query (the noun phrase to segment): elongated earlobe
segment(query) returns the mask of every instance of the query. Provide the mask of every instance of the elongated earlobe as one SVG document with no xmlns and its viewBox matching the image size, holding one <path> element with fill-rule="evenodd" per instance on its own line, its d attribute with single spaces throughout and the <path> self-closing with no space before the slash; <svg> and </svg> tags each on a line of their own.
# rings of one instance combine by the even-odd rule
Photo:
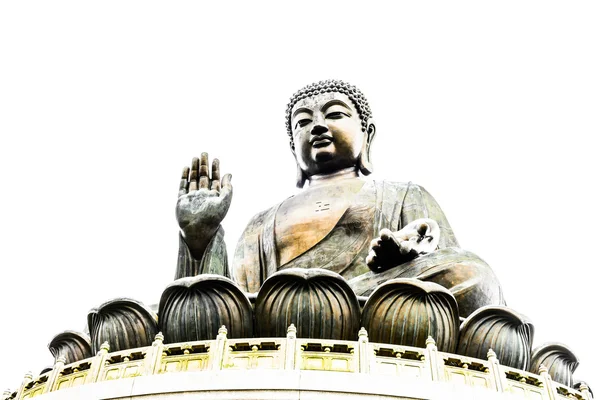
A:
<svg viewBox="0 0 600 400">
<path fill-rule="evenodd" d="M 372 120 L 368 120 L 368 126 L 362 148 L 358 158 L 358 165 L 359 169 L 363 175 L 370 175 L 373 171 L 373 165 L 370 159 L 370 147 L 376 132 L 375 124 Z"/>
<path fill-rule="evenodd" d="M 297 169 L 296 186 L 299 188 L 303 188 L 307 179 L 307 177 L 298 164 L 297 165 Z"/>
<path fill-rule="evenodd" d="M 308 179 L 305 173 L 303 172 L 298 163 L 297 162 L 297 167 L 296 186 L 299 188 L 303 188 L 307 179 Z M 296 158 L 297 160 L 295 150 L 293 146 L 293 142 L 290 142 L 290 147 L 291 151 L 294 156 L 295 160 Z"/>
</svg>

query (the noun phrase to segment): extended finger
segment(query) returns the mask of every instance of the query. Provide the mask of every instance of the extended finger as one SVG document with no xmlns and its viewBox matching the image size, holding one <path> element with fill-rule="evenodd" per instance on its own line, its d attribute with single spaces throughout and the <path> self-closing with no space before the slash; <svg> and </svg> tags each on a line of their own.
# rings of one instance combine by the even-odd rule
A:
<svg viewBox="0 0 600 400">
<path fill-rule="evenodd" d="M 220 197 L 227 197 L 229 201 L 232 194 L 232 187 L 231 182 L 232 176 L 231 174 L 227 174 L 221 179 L 221 184 Z"/>
<path fill-rule="evenodd" d="M 192 165 L 191 172 L 189 178 L 189 191 L 196 191 L 198 188 L 198 183 L 199 163 L 199 159 L 195 156 L 192 161 Z"/>
<path fill-rule="evenodd" d="M 226 174 L 222 179 L 221 186 L 223 189 L 227 189 L 231 190 L 232 188 L 231 183 L 232 175 L 230 174 Z"/>
<path fill-rule="evenodd" d="M 200 163 L 199 176 L 200 178 L 204 176 L 208 178 L 209 173 L 208 168 L 208 154 L 204 151 L 201 155 Z"/>
<path fill-rule="evenodd" d="M 380 231 L 380 236 L 382 240 L 389 240 L 393 238 L 394 237 L 392 232 L 388 229 L 385 228 Z"/>
<path fill-rule="evenodd" d="M 412 246 L 410 242 L 408 241 L 404 241 L 400 243 L 399 251 L 400 249 L 400 254 L 404 255 L 408 254 L 412 250 Z"/>
<path fill-rule="evenodd" d="M 377 257 L 375 253 L 376 252 L 370 251 L 367 257 L 366 258 L 366 264 L 370 267 L 376 267 L 378 263 Z"/>
<path fill-rule="evenodd" d="M 189 185 L 189 180 L 188 180 L 190 169 L 190 168 L 186 166 L 183 170 L 182 173 L 179 190 L 179 196 L 186 194 L 187 194 Z"/>
<path fill-rule="evenodd" d="M 215 180 L 220 181 L 221 177 L 220 176 L 220 163 L 219 159 L 215 158 L 213 161 L 212 165 L 212 169 L 211 180 Z"/>
<path fill-rule="evenodd" d="M 211 179 L 211 190 L 216 190 L 217 192 L 219 191 L 221 186 L 220 181 L 220 164 L 218 159 L 214 159 L 212 164 Z"/>
<path fill-rule="evenodd" d="M 380 248 L 381 244 L 381 238 L 376 238 L 371 241 L 370 246 L 371 249 L 376 250 Z"/>
<path fill-rule="evenodd" d="M 199 179 L 199 183 L 198 184 L 200 189 L 205 188 L 206 190 L 209 186 L 209 181 L 208 176 L 203 176 L 201 175 Z"/>
</svg>

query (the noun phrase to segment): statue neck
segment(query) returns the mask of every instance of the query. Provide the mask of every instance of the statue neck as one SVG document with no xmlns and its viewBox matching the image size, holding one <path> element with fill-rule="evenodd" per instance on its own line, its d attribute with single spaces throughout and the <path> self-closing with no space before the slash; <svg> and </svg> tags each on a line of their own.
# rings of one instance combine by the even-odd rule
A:
<svg viewBox="0 0 600 400">
<path fill-rule="evenodd" d="M 359 173 L 357 167 L 350 167 L 348 168 L 342 169 L 332 173 L 322 174 L 317 174 L 313 175 L 308 178 L 308 187 L 314 186 L 331 183 L 339 180 L 348 179 L 359 178 Z"/>
</svg>

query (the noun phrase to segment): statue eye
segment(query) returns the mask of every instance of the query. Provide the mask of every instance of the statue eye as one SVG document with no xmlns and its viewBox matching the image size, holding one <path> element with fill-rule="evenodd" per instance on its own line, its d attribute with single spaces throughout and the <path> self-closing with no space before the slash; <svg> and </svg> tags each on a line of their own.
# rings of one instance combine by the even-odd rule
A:
<svg viewBox="0 0 600 400">
<path fill-rule="evenodd" d="M 327 119 L 340 119 L 344 117 L 348 117 L 350 116 L 346 113 L 340 111 L 337 111 L 329 113 L 326 116 Z"/>
<path fill-rule="evenodd" d="M 300 128 L 305 126 L 309 124 L 311 121 L 312 120 L 308 119 L 304 118 L 306 119 L 301 119 L 297 121 L 296 126 L 296 128 L 300 127 Z"/>
</svg>

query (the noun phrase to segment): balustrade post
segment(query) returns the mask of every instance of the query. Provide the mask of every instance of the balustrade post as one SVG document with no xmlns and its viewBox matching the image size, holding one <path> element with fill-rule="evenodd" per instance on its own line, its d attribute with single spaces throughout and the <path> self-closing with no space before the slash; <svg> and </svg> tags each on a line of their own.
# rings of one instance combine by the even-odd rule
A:
<svg viewBox="0 0 600 400">
<path fill-rule="evenodd" d="M 583 396 L 586 400 L 593 400 L 591 393 L 588 386 L 585 382 L 581 382 L 579 389 Z"/>
<path fill-rule="evenodd" d="M 164 338 L 162 332 L 158 332 L 155 336 L 155 338 L 151 346 L 147 352 L 145 356 L 144 365 L 144 375 L 152 375 L 158 373 L 161 365 L 161 361 L 163 356 L 164 346 L 163 342 Z"/>
<path fill-rule="evenodd" d="M 497 391 L 502 392 L 508 391 L 509 387 L 508 388 L 508 383 L 506 379 L 506 376 L 501 369 L 499 361 L 495 352 L 490 348 L 487 354 L 488 361 L 491 365 L 491 371 Z"/>
<path fill-rule="evenodd" d="M 431 379 L 433 381 L 440 381 L 444 378 L 442 366 L 440 366 L 438 350 L 434 339 L 430 335 L 426 341 L 426 355 L 425 362 L 429 370 Z"/>
<path fill-rule="evenodd" d="M 60 374 L 63 370 L 66 360 L 64 356 L 60 356 L 56 359 L 55 363 L 46 383 L 43 393 L 47 393 L 53 391 L 55 388 L 56 383 Z"/>
<path fill-rule="evenodd" d="M 543 380 L 544 386 L 546 387 L 549 397 L 550 400 L 556 400 L 557 398 L 557 393 L 555 388 L 551 377 L 546 366 L 542 364 L 539 369 L 539 373 L 541 376 Z"/>
<path fill-rule="evenodd" d="M 358 343 L 357 354 L 354 355 L 358 360 L 358 373 L 370 373 L 370 365 L 371 351 L 369 350 L 369 346 L 368 333 L 363 326 L 358 333 Z"/>
<path fill-rule="evenodd" d="M 26 387 L 33 379 L 33 377 L 32 372 L 27 372 L 25 375 L 23 380 L 17 393 L 16 398 L 18 400 L 20 400 L 22 397 Z"/>
<path fill-rule="evenodd" d="M 225 353 L 227 338 L 227 330 L 225 326 L 222 326 L 218 331 L 215 345 L 210 347 L 211 359 L 212 359 L 211 366 L 212 370 L 221 370 Z"/>
<path fill-rule="evenodd" d="M 285 343 L 284 364 L 284 370 L 294 370 L 296 363 L 295 356 L 296 358 L 296 338 L 297 330 L 294 324 L 291 324 L 287 330 L 287 334 Z"/>
<path fill-rule="evenodd" d="M 358 372 L 362 374 L 368 374 L 371 370 L 370 360 L 371 354 L 369 350 L 369 334 L 365 328 L 361 328 L 358 332 L 358 345 L 356 353 L 354 356 L 358 359 Z"/>
<path fill-rule="evenodd" d="M 109 344 L 105 341 L 101 346 L 100 349 L 96 355 L 92 360 L 89 372 L 86 378 L 85 383 L 93 383 L 98 381 L 100 375 L 102 370 L 105 365 L 106 358 L 110 348 Z"/>
</svg>

